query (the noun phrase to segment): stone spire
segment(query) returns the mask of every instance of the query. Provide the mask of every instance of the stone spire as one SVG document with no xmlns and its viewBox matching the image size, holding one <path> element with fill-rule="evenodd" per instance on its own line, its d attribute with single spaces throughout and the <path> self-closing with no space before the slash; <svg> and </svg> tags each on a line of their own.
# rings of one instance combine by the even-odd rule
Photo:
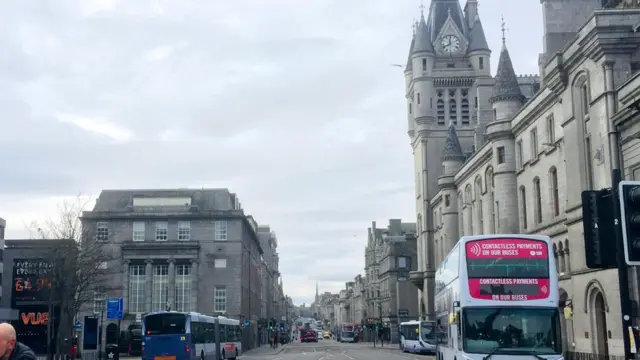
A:
<svg viewBox="0 0 640 360">
<path fill-rule="evenodd" d="M 492 96 L 489 100 L 490 103 L 505 100 L 517 100 L 524 102 L 525 98 L 520 88 L 506 44 L 504 22 L 503 20 L 502 29 L 503 36 L 502 39 L 503 43 L 499 59 L 497 71 L 495 78 L 495 83 Z"/>
<path fill-rule="evenodd" d="M 412 53 L 424 52 L 433 54 L 435 52 L 433 47 L 432 40 L 431 32 L 425 20 L 424 13 L 421 9 L 421 17 L 416 29 L 415 41 L 413 45 L 413 49 Z"/>
<path fill-rule="evenodd" d="M 441 161 L 465 161 L 466 158 L 464 154 L 454 126 L 452 122 L 449 127 L 446 142 L 442 154 Z"/>
<path fill-rule="evenodd" d="M 469 46 L 467 51 L 470 52 L 482 50 L 490 51 L 483 28 L 482 24 L 478 15 L 476 15 L 473 23 L 470 29 L 470 41 Z"/>
</svg>

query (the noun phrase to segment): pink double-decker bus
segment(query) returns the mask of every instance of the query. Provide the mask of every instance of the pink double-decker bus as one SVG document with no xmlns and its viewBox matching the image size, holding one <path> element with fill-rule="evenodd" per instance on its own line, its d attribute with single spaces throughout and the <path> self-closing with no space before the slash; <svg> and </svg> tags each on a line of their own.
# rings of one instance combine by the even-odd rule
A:
<svg viewBox="0 0 640 360">
<path fill-rule="evenodd" d="M 552 251 L 551 239 L 545 236 L 510 234 L 463 236 L 441 264 L 436 273 L 436 292 L 435 299 L 437 342 L 437 360 L 472 360 L 543 359 L 562 360 L 562 348 L 560 327 L 559 292 L 555 260 Z"/>
</svg>

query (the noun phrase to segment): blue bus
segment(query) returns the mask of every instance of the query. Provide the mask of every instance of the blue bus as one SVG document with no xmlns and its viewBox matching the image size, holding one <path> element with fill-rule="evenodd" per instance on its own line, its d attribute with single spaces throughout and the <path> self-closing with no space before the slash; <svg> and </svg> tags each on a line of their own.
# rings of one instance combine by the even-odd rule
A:
<svg viewBox="0 0 640 360">
<path fill-rule="evenodd" d="M 239 320 L 232 319 L 221 316 L 214 317 L 192 312 L 159 311 L 149 313 L 144 316 L 142 328 L 144 336 L 142 360 L 216 360 L 215 345 L 215 319 L 219 320 L 221 356 L 222 359 L 235 359 L 242 354 L 242 347 L 241 343 L 242 333 Z"/>
</svg>

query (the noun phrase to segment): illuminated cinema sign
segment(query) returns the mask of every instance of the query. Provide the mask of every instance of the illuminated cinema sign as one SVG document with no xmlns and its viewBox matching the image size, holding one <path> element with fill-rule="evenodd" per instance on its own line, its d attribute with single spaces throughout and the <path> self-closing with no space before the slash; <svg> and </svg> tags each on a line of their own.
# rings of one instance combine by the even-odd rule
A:
<svg viewBox="0 0 640 360">
<path fill-rule="evenodd" d="M 40 305 L 44 305 L 48 303 L 48 290 L 51 286 L 51 282 L 50 275 L 52 267 L 49 261 L 42 259 L 32 258 L 34 259 L 14 259 L 13 270 L 13 283 L 11 295 L 11 304 L 13 308 L 18 308 L 21 306 Z"/>
</svg>

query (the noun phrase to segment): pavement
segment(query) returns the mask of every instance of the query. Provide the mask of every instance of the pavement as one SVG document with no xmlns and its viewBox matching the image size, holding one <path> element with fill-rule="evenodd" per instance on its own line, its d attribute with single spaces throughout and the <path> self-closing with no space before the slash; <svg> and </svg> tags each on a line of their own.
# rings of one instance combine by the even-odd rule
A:
<svg viewBox="0 0 640 360">
<path fill-rule="evenodd" d="M 339 343 L 334 340 L 319 340 L 318 343 L 293 343 L 273 349 L 267 346 L 251 350 L 239 357 L 243 360 L 434 360 L 435 356 L 428 356 L 404 353 L 400 351 L 397 344 L 390 344 L 380 348 L 379 344 L 374 348 L 372 343 L 357 343 L 353 344 Z"/>
</svg>

